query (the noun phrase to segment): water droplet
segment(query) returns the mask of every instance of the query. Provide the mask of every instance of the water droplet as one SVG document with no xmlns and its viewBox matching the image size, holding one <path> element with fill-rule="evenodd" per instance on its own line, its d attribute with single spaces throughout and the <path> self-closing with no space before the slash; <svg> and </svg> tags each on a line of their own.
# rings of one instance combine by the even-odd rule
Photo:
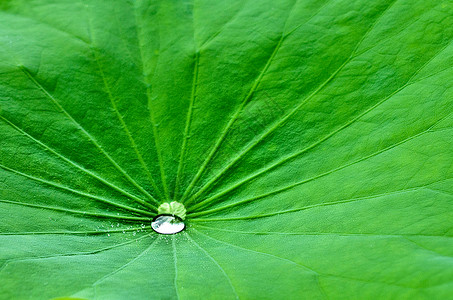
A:
<svg viewBox="0 0 453 300">
<path fill-rule="evenodd" d="M 158 216 L 154 218 L 152 223 L 151 225 L 154 231 L 161 234 L 174 234 L 180 232 L 185 229 L 185 224 L 179 217 L 171 215 L 158 215 Z"/>
<path fill-rule="evenodd" d="M 106 234 L 109 236 L 110 236 L 110 234 Z"/>
</svg>

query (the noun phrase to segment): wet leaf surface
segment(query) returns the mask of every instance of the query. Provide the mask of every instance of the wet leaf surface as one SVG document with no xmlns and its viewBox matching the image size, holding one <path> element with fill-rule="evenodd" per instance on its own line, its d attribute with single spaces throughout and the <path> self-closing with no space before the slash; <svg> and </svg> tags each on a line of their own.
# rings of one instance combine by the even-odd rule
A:
<svg viewBox="0 0 453 300">
<path fill-rule="evenodd" d="M 0 299 L 48 299 L 59 297 L 98 299 L 372 299 L 445 299 L 453 294 L 452 106 L 453 102 L 453 3 L 449 1 L 320 1 L 316 0 L 248 1 L 148 1 L 4 0 L 0 7 Z M 185 204 L 187 229 L 175 235 L 159 235 L 150 226 L 160 204 L 175 201 Z"/>
</svg>

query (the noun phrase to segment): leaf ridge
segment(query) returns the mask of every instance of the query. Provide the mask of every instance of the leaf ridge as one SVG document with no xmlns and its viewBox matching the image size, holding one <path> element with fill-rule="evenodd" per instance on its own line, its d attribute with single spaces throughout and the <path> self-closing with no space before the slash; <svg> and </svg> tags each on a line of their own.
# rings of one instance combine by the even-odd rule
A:
<svg viewBox="0 0 453 300">
<path fill-rule="evenodd" d="M 252 97 L 260 84 L 263 77 L 274 59 L 280 48 L 285 38 L 284 32 L 282 32 L 281 36 L 276 45 L 271 55 L 268 59 L 265 65 L 258 76 L 254 81 L 251 88 L 248 93 L 244 98 L 230 119 L 225 127 L 222 131 L 220 135 L 207 157 L 203 162 L 196 174 L 183 194 L 179 202 L 184 202 L 189 193 L 190 193 L 210 162 L 217 152 L 219 148 L 223 142 L 229 130 L 240 114 L 242 110 L 246 104 Z M 295 0 L 290 12 L 287 17 L 283 30 L 284 30 L 289 17 L 294 6 L 298 0 Z M 191 203 L 190 199 L 186 204 L 187 205 Z"/>
<path fill-rule="evenodd" d="M 225 28 L 235 20 L 239 15 L 241 11 L 241 8 L 243 8 L 245 4 L 246 1 L 241 1 L 241 6 L 231 18 L 224 24 L 222 26 L 219 30 L 206 39 L 206 40 L 197 48 L 202 49 L 209 44 L 219 35 L 223 32 Z"/>
<path fill-rule="evenodd" d="M 184 134 L 180 154 L 177 172 L 175 183 L 175 187 L 173 195 L 175 199 L 178 195 L 180 182 L 181 173 L 183 168 L 184 162 L 184 157 L 186 152 L 187 142 L 189 138 L 189 134 L 193 112 L 194 102 L 196 98 L 196 93 L 198 77 L 199 55 L 199 51 L 196 51 L 194 66 L 193 77 L 192 89 L 189 107 L 186 118 L 186 122 Z"/>
<path fill-rule="evenodd" d="M 21 66 L 20 68 L 31 81 L 46 95 L 69 120 L 81 131 L 85 134 L 92 143 L 111 163 L 123 176 L 137 188 L 140 190 L 144 189 L 129 175 L 128 175 L 126 171 L 119 166 L 117 162 L 101 147 L 94 137 L 89 133 L 73 118 L 49 92 L 39 83 L 25 67 Z M 144 201 L 140 199 L 144 203 L 148 203 Z M 154 206 L 149 208 L 155 208 Z"/>
<path fill-rule="evenodd" d="M 258 251 L 242 247 L 214 238 L 200 231 L 193 228 L 192 229 L 194 230 L 207 238 L 228 246 L 231 247 L 239 249 L 243 251 L 251 252 L 255 254 L 268 256 L 278 260 L 284 261 L 293 265 L 295 265 L 303 270 L 308 273 L 313 275 L 316 280 L 319 291 L 320 290 L 321 294 L 325 294 L 324 290 L 321 287 L 319 283 L 319 279 L 320 275 L 318 272 L 307 266 L 285 258 L 275 255 L 269 253 L 263 252 Z"/>
<path fill-rule="evenodd" d="M 226 272 L 216 260 L 203 248 L 186 232 L 187 233 L 185 233 L 189 240 L 207 256 L 218 268 L 222 273 L 227 280 L 229 284 L 236 299 L 239 299 L 239 297 L 234 287 L 230 278 Z"/>
<path fill-rule="evenodd" d="M 50 255 L 42 256 L 34 256 L 9 259 L 4 262 L 0 268 L 0 273 L 1 273 L 3 269 L 7 267 L 8 264 L 16 262 L 31 260 L 39 260 L 52 258 L 63 257 L 81 256 L 94 255 L 132 243 L 142 239 L 150 235 L 150 234 L 144 236 L 136 238 L 133 239 L 122 243 L 116 244 L 112 246 L 106 247 L 99 249 L 91 251 L 84 252 L 80 252 L 66 253 Z"/>
<path fill-rule="evenodd" d="M 130 232 L 136 231 L 141 231 L 147 229 L 152 229 L 151 225 L 142 227 L 136 227 L 120 229 L 109 230 L 95 231 L 60 231 L 38 232 L 0 232 L 0 236 L 3 235 L 93 235 L 110 234 Z"/>
<path fill-rule="evenodd" d="M 316 236 L 320 235 L 322 236 L 331 235 L 341 237 L 360 237 L 383 238 L 390 238 L 397 237 L 401 238 L 412 237 L 434 237 L 449 238 L 453 238 L 453 236 L 439 235 L 410 234 L 385 234 L 363 233 L 364 232 L 358 233 L 330 232 L 316 232 L 312 231 L 308 232 L 282 232 L 266 231 L 264 232 L 242 231 L 213 227 L 202 225 L 197 224 L 197 227 L 201 227 L 210 230 L 243 234 L 260 235 L 295 235 Z"/>
<path fill-rule="evenodd" d="M 19 14 L 10 12 L 7 12 L 3 10 L 0 13 L 29 20 L 36 24 L 39 24 L 44 26 L 68 36 L 69 36 L 86 45 L 90 43 L 82 37 L 70 32 L 63 29 L 55 26 L 55 25 L 45 22 L 45 21 L 34 18 L 32 16 L 28 15 Z"/>
<path fill-rule="evenodd" d="M 93 56 L 97 64 L 100 73 L 103 80 L 104 85 L 109 98 L 113 109 L 116 115 L 120 122 L 123 129 L 124 130 L 135 153 L 151 184 L 156 191 L 159 192 L 159 190 L 151 175 L 150 171 L 146 165 L 140 152 L 138 149 L 134 139 L 131 134 L 126 123 L 121 115 L 115 102 L 115 97 L 114 97 L 108 84 L 103 70 L 100 64 L 99 58 L 97 52 L 92 47 L 91 50 L 93 52 Z M 139 190 L 143 193 L 155 203 L 159 206 L 159 203 L 149 192 L 144 189 L 141 185 L 137 184 Z"/>
<path fill-rule="evenodd" d="M 175 272 L 174 281 L 174 285 L 176 297 L 179 300 L 180 298 L 178 290 L 177 280 L 178 276 L 177 265 L 177 257 L 176 252 L 175 239 L 173 234 L 172 236 L 172 248 L 173 252 L 174 268 Z"/>
<path fill-rule="evenodd" d="M 121 193 L 148 208 L 157 211 L 157 208 L 151 204 L 126 191 L 112 183 L 103 178 L 97 174 L 88 170 L 82 166 L 71 160 L 53 149 L 39 140 L 35 138 L 4 117 L 4 116 L 0 115 L 0 119 L 1 119 L 7 124 L 26 137 L 30 139 L 34 142 L 38 144 L 42 147 L 74 167 L 80 170 L 90 176 L 96 179 L 106 185 Z"/>
<path fill-rule="evenodd" d="M 281 126 L 295 113 L 306 103 L 312 98 L 328 84 L 354 57 L 355 52 L 363 41 L 368 35 L 370 31 L 374 28 L 376 24 L 389 8 L 389 6 L 377 19 L 365 33 L 356 45 L 350 56 L 341 64 L 339 68 L 334 71 L 331 75 L 308 96 L 299 103 L 298 105 L 282 118 L 278 120 L 268 129 L 259 137 L 256 139 L 246 148 L 231 161 L 220 173 L 216 175 L 210 180 L 195 194 L 187 201 L 187 204 L 191 203 L 201 194 L 214 183 L 231 167 L 238 161 L 247 153 L 256 146 L 262 142 L 262 140 L 268 136 L 278 128 Z"/>
<path fill-rule="evenodd" d="M 402 189 L 394 191 L 377 194 L 340 200 L 330 202 L 326 202 L 310 205 L 303 206 L 303 207 L 285 210 L 271 213 L 255 216 L 241 217 L 241 219 L 244 218 L 250 219 L 259 217 L 259 218 L 289 213 L 296 212 L 303 210 L 325 206 L 349 203 L 359 201 L 377 198 L 389 195 L 393 195 L 415 191 L 426 188 L 430 185 L 443 181 L 450 179 L 450 178 L 441 180 L 425 185 Z M 232 204 L 217 208 L 188 214 L 193 218 L 210 214 L 231 208 L 236 206 L 239 204 L 233 203 Z"/>
<path fill-rule="evenodd" d="M 139 254 L 129 261 L 110 273 L 106 275 L 94 282 L 91 286 L 94 287 L 98 285 L 110 277 L 114 275 L 127 267 L 145 255 L 155 244 L 161 237 L 160 235 L 154 239 L 148 247 Z M 149 237 L 153 234 L 148 234 L 147 237 Z"/>
<path fill-rule="evenodd" d="M 296 265 L 300 267 L 306 271 L 314 275 L 317 280 L 318 286 L 321 293 L 325 294 L 322 288 L 319 284 L 318 280 L 321 274 L 314 270 L 306 266 L 288 259 L 267 253 L 257 251 L 242 247 L 214 238 L 195 229 L 194 230 L 208 238 L 229 246 L 247 251 L 253 252 L 257 254 L 262 254 L 268 256 L 273 257 L 280 260 L 286 261 L 289 263 Z M 411 289 L 416 289 L 416 288 L 404 285 L 394 284 L 396 283 L 380 282 L 374 282 L 365 280 L 348 277 L 344 277 L 340 275 L 322 273 L 322 276 L 342 278 L 350 280 L 371 283 L 375 284 L 375 283 L 387 285 L 391 285 Z"/>
<path fill-rule="evenodd" d="M 426 66 L 449 46 L 453 40 L 452 40 L 444 46 L 425 62 L 421 67 L 416 70 L 402 86 L 394 91 L 371 106 L 355 117 L 354 117 L 338 128 L 314 143 L 298 152 L 290 155 L 282 159 L 268 167 L 244 179 L 239 182 L 207 199 L 198 203 L 191 208 L 192 210 L 202 205 L 209 203 L 244 184 L 269 171 L 290 161 L 314 148 L 351 125 L 397 94 L 409 86 L 435 75 L 431 74 L 411 82 Z M 269 134 L 274 130 L 267 132 L 263 135 L 254 143 L 253 143 L 232 160 L 222 171 L 215 176 L 207 183 L 197 193 L 193 195 L 193 198 L 198 197 L 220 178 L 227 170 L 233 166 L 249 151 L 256 146 Z M 430 128 L 434 126 L 433 124 Z"/>
<path fill-rule="evenodd" d="M 163 189 L 164 189 L 164 194 L 167 200 L 171 200 L 170 199 L 163 162 L 159 140 L 156 122 L 155 122 L 153 110 L 151 106 L 152 101 L 151 92 L 151 84 L 145 71 L 145 60 L 143 54 L 143 38 L 139 28 L 137 9 L 136 5 L 137 1 L 134 1 L 134 6 L 135 28 L 137 36 L 138 42 L 138 46 L 142 68 L 143 80 L 145 84 L 146 90 L 146 95 L 148 100 L 148 104 L 150 119 L 152 125 L 153 133 L 153 138 L 156 150 L 157 158 L 159 166 Z"/>
<path fill-rule="evenodd" d="M 366 160 L 390 150 L 413 139 L 417 138 L 427 133 L 432 132 L 428 129 L 423 131 L 398 142 L 378 151 L 347 164 L 341 166 L 330 170 L 323 173 L 301 181 L 295 183 L 287 186 L 265 194 L 248 199 L 237 202 L 235 205 L 243 204 L 269 196 L 277 194 L 288 190 L 298 186 L 314 180 L 328 175 Z M 195 207 L 193 205 L 192 209 Z"/>
<path fill-rule="evenodd" d="M 132 207 L 114 202 L 105 198 L 95 195 L 83 192 L 57 183 L 40 178 L 36 177 L 30 175 L 8 167 L 0 163 L 0 168 L 23 177 L 27 178 L 40 183 L 47 185 L 82 196 L 87 198 L 96 200 L 103 203 L 116 207 L 129 211 L 130 211 L 145 215 L 153 216 L 156 215 L 151 212 Z"/>
<path fill-rule="evenodd" d="M 147 218 L 128 216 L 114 215 L 110 214 L 92 213 L 88 212 L 69 209 L 56 207 L 37 204 L 33 204 L 7 200 L 0 199 L 0 203 L 4 203 L 29 207 L 43 209 L 52 210 L 57 212 L 61 212 L 65 213 L 85 216 L 89 216 L 102 218 L 106 218 L 124 220 L 145 221 L 149 221 L 153 219 Z"/>
</svg>

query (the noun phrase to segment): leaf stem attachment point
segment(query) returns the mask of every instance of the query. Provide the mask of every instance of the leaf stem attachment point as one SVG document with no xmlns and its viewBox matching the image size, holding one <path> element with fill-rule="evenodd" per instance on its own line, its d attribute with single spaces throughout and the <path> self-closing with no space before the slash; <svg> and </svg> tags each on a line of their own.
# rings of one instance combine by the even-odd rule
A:
<svg viewBox="0 0 453 300">
<path fill-rule="evenodd" d="M 173 201 L 169 203 L 164 203 L 159 206 L 158 209 L 158 215 L 162 214 L 173 215 L 178 217 L 184 220 L 186 216 L 186 209 L 184 205 L 183 204 L 176 201 Z"/>
</svg>

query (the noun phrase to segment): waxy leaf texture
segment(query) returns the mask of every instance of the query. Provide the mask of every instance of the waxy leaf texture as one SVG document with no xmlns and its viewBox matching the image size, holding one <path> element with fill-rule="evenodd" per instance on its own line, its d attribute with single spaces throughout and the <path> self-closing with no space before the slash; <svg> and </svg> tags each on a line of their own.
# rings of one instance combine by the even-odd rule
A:
<svg viewBox="0 0 453 300">
<path fill-rule="evenodd" d="M 445 299 L 453 296 L 453 1 L 401 0 L 0 0 L 0 299 L 50 299 L 64 297 L 95 299 Z M 175 235 L 158 235 L 150 226 L 160 204 L 174 201 L 183 203 L 187 211 L 185 230 Z"/>
</svg>

